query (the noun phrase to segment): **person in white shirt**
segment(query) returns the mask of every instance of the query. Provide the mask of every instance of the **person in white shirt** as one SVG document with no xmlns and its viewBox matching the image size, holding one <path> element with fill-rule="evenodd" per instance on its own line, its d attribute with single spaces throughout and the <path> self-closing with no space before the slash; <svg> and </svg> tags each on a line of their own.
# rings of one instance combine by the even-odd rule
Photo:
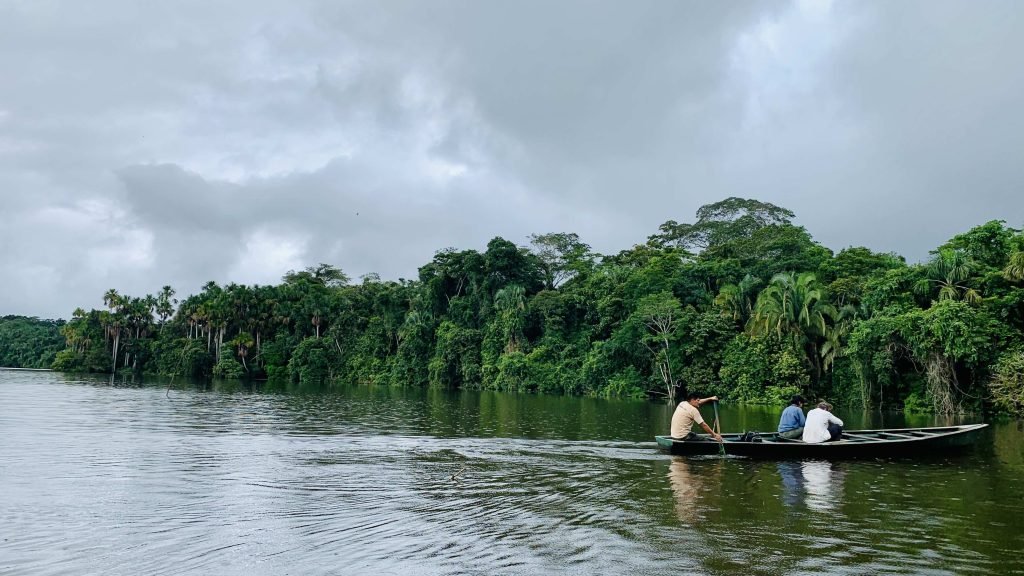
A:
<svg viewBox="0 0 1024 576">
<path fill-rule="evenodd" d="M 670 433 L 672 437 L 685 440 L 698 440 L 698 435 L 691 430 L 694 423 L 700 425 L 715 441 L 722 442 L 722 437 L 714 432 L 706 423 L 697 408 L 706 402 L 719 400 L 716 396 L 701 399 L 697 393 L 690 393 L 685 401 L 679 403 L 672 417 Z"/>
<path fill-rule="evenodd" d="M 808 443 L 818 443 L 837 440 L 841 439 L 843 421 L 831 414 L 832 406 L 826 402 L 822 401 L 813 409 L 806 414 L 806 421 L 801 441 Z"/>
</svg>

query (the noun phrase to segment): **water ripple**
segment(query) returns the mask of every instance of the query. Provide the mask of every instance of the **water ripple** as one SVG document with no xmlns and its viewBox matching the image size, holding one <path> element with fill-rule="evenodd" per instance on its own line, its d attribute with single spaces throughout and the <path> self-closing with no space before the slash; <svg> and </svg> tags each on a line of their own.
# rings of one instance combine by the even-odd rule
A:
<svg viewBox="0 0 1024 576">
<path fill-rule="evenodd" d="M 1023 500 L 1007 486 L 1019 485 L 1021 468 L 1012 455 L 980 455 L 965 462 L 755 462 L 737 458 L 669 458 L 648 440 L 663 414 L 646 405 L 597 403 L 591 400 L 508 397 L 453 397 L 430 391 L 359 390 L 345 394 L 254 394 L 239 390 L 121 386 L 88 379 L 67 380 L 51 373 L 0 373 L 0 574 L 390 574 L 675 574 L 681 571 L 699 574 L 991 574 L 1021 571 Z"/>
</svg>

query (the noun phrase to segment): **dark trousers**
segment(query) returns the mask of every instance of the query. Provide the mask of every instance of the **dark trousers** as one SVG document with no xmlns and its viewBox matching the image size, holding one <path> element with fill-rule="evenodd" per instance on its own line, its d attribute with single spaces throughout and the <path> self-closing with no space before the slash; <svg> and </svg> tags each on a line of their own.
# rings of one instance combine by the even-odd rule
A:
<svg viewBox="0 0 1024 576">
<path fill-rule="evenodd" d="M 830 422 L 828 425 L 828 429 L 830 436 L 829 441 L 835 441 L 840 440 L 843 432 L 843 427 L 839 425 Z"/>
</svg>

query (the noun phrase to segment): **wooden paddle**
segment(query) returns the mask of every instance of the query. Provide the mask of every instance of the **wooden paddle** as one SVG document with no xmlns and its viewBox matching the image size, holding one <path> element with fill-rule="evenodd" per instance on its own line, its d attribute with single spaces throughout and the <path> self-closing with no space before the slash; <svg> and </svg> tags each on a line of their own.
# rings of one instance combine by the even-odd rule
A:
<svg viewBox="0 0 1024 576">
<path fill-rule="evenodd" d="M 714 412 L 715 416 L 714 425 L 714 432 L 720 436 L 721 434 L 720 423 L 717 405 L 718 405 L 718 401 L 716 399 L 713 403 Z M 719 442 L 719 454 L 725 456 L 724 439 Z"/>
</svg>

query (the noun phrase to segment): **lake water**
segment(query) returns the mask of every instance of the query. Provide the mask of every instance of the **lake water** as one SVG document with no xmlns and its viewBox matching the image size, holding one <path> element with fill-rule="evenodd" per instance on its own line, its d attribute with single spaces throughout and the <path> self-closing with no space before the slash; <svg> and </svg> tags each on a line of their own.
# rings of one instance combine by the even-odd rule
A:
<svg viewBox="0 0 1024 576">
<path fill-rule="evenodd" d="M 657 451 L 652 436 L 667 430 L 671 409 L 658 403 L 428 390 L 349 388 L 333 391 L 164 382 L 139 385 L 55 374 L 0 370 L 0 575 L 167 574 L 270 575 L 365 574 L 1024 574 L 1024 430 L 1019 422 L 994 423 L 969 454 L 906 460 L 761 462 L 731 457 L 674 458 Z M 722 407 L 723 431 L 774 429 L 778 410 Z M 926 417 L 906 423 L 902 415 L 850 414 L 836 408 L 849 427 L 949 424 Z"/>
</svg>

